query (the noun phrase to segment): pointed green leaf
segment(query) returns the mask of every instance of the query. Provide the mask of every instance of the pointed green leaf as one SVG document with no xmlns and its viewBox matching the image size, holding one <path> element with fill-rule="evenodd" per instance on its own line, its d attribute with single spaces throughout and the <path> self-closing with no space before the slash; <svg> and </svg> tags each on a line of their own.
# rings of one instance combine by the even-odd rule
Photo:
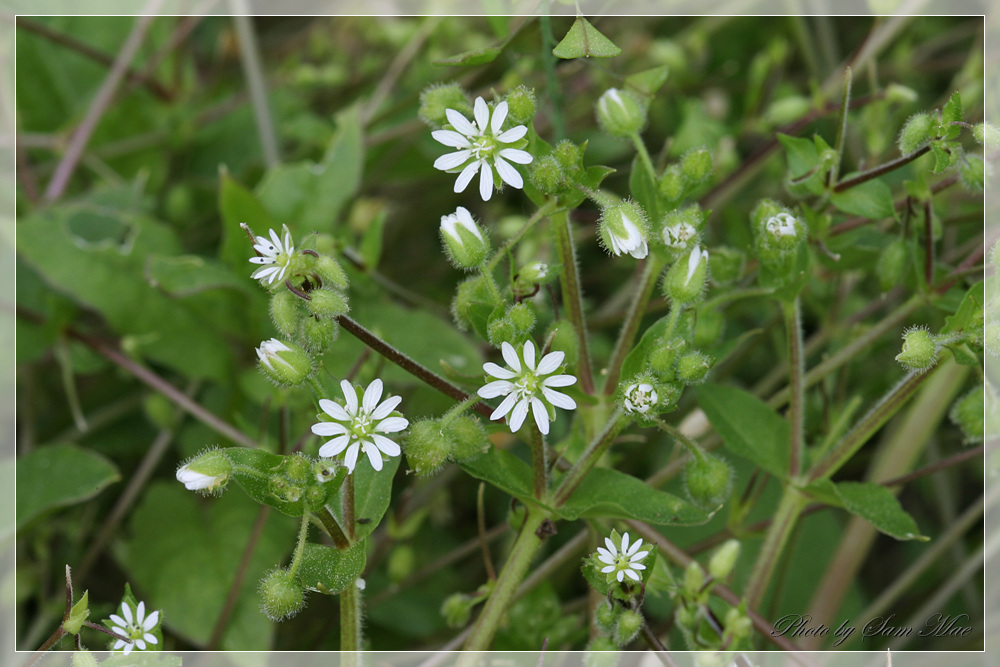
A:
<svg viewBox="0 0 1000 667">
<path fill-rule="evenodd" d="M 663 65 L 656 67 L 633 74 L 625 78 L 625 87 L 637 93 L 643 97 L 648 98 L 653 97 L 666 81 L 669 74 L 669 66 Z"/>
<path fill-rule="evenodd" d="M 895 216 L 895 209 L 890 188 L 879 179 L 873 179 L 842 192 L 831 195 L 831 201 L 837 209 L 847 214 L 864 217 L 874 220 L 878 220 Z"/>
<path fill-rule="evenodd" d="M 957 138 L 961 132 L 961 126 L 952 124 L 962 120 L 963 109 L 960 94 L 956 91 L 942 109 L 941 117 L 942 119 L 941 136 L 945 139 L 951 140 Z"/>
<path fill-rule="evenodd" d="M 82 502 L 94 497 L 109 485 L 120 480 L 120 475 L 115 465 L 99 454 L 73 444 L 64 443 L 36 448 L 16 462 L 16 521 L 18 529 L 48 510 Z"/>
<path fill-rule="evenodd" d="M 919 530 L 913 518 L 903 510 L 896 496 L 885 487 L 879 484 L 867 482 L 842 482 L 835 484 L 836 492 L 843 502 L 844 508 L 872 524 L 877 530 L 898 540 L 918 540 L 925 541 L 930 539 L 919 534 Z"/>
<path fill-rule="evenodd" d="M 816 169 L 821 161 L 814 140 L 778 133 L 777 138 L 785 150 L 789 175 L 793 179 L 799 179 Z"/>
<path fill-rule="evenodd" d="M 487 453 L 471 461 L 465 461 L 460 464 L 463 470 L 474 477 L 490 484 L 514 497 L 522 500 L 531 498 L 533 481 L 530 467 L 527 463 L 508 451 L 494 448 Z"/>
<path fill-rule="evenodd" d="M 495 60 L 502 53 L 502 48 L 498 46 L 491 46 L 481 49 L 473 50 L 433 61 L 434 65 L 467 66 L 474 66 L 487 64 Z"/>
<path fill-rule="evenodd" d="M 560 58 L 569 59 L 584 57 L 613 57 L 621 54 L 621 49 L 599 31 L 588 21 L 582 17 L 578 17 L 567 34 L 553 50 L 553 54 Z"/>
<path fill-rule="evenodd" d="M 354 584 L 356 580 L 363 572 L 366 562 L 365 540 L 360 540 L 346 550 L 341 551 L 331 546 L 309 543 L 305 545 L 302 562 L 297 576 L 307 588 L 326 594 L 338 594 Z"/>
<path fill-rule="evenodd" d="M 729 386 L 706 384 L 698 388 L 698 402 L 714 428 L 730 451 L 752 462 L 778 478 L 785 478 L 788 473 L 790 445 L 789 423 L 757 398 L 744 390 Z"/>
<path fill-rule="evenodd" d="M 355 518 L 354 539 L 359 541 L 374 531 L 380 523 L 390 503 L 393 479 L 400 463 L 400 457 L 392 457 L 384 460 L 382 471 L 375 471 L 365 457 L 361 457 L 353 473 L 348 476 L 344 484 L 354 483 L 355 505 Z M 329 505 L 339 524 L 344 525 L 342 505 L 339 499 L 343 489 Z"/>
<path fill-rule="evenodd" d="M 671 494 L 655 489 L 636 477 L 612 469 L 594 468 L 583 480 L 564 505 L 558 511 L 562 517 L 572 520 L 579 518 L 605 518 L 632 519 L 656 525 L 697 525 L 707 522 L 712 515 Z"/>
<path fill-rule="evenodd" d="M 252 266 L 247 260 L 255 255 L 248 234 L 240 227 L 241 223 L 248 224 L 256 234 L 267 235 L 269 229 L 280 231 L 280 225 L 274 220 L 255 195 L 248 190 L 223 170 L 220 177 L 219 200 L 219 208 L 223 225 L 222 240 L 219 250 L 219 259 L 235 271 L 245 271 Z"/>
</svg>

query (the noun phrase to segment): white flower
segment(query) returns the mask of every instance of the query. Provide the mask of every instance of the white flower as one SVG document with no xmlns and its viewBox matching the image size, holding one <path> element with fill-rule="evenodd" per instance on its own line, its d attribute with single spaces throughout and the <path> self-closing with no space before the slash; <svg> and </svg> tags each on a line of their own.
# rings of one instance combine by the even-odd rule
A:
<svg viewBox="0 0 1000 667">
<path fill-rule="evenodd" d="M 797 237 L 796 219 L 787 212 L 782 212 L 768 219 L 765 225 L 767 231 L 777 238 L 788 237 Z"/>
<path fill-rule="evenodd" d="M 627 531 L 622 537 L 620 547 L 616 546 L 609 536 L 605 538 L 606 549 L 598 547 L 598 560 L 607 566 L 600 571 L 605 574 L 616 573 L 617 582 L 622 582 L 626 576 L 635 581 L 640 581 L 641 577 L 637 572 L 647 568 L 640 563 L 649 553 L 649 551 L 638 551 L 644 541 L 640 539 L 629 547 L 629 535 Z"/>
<path fill-rule="evenodd" d="M 278 235 L 273 229 L 269 230 L 270 240 L 260 236 L 254 236 L 255 243 L 254 248 L 259 256 L 248 259 L 251 263 L 265 265 L 253 273 L 251 277 L 262 281 L 266 280 L 268 284 L 273 284 L 275 280 L 283 280 L 294 250 L 290 233 L 287 226 L 283 226 L 283 238 L 279 239 Z"/>
<path fill-rule="evenodd" d="M 213 490 L 223 484 L 227 481 L 227 475 L 210 475 L 190 469 L 190 464 L 183 466 L 176 471 L 176 479 L 185 485 L 186 489 L 193 491 L 204 490 Z"/>
<path fill-rule="evenodd" d="M 577 381 L 575 376 L 564 374 L 543 378 L 557 370 L 565 358 L 565 353 L 560 351 L 550 352 L 535 365 L 536 350 L 533 341 L 527 340 L 523 347 L 523 355 L 519 355 L 513 346 L 506 342 L 502 343 L 501 352 L 510 369 L 505 369 L 492 362 L 485 363 L 483 369 L 489 375 L 499 379 L 488 383 L 478 390 L 478 395 L 483 398 L 506 397 L 491 415 L 490 420 L 501 419 L 510 412 L 509 425 L 512 432 L 517 432 L 524 422 L 530 408 L 540 432 L 546 435 L 549 431 L 549 414 L 545 403 L 567 410 L 576 409 L 576 403 L 572 398 L 551 388 L 570 386 Z"/>
<path fill-rule="evenodd" d="M 637 259 L 642 259 L 646 257 L 648 253 L 648 247 L 646 239 L 639 228 L 628 216 L 623 214 L 621 218 L 621 223 L 624 230 L 624 234 L 620 235 L 613 232 L 609 233 L 613 254 L 617 256 L 626 253 Z"/>
<path fill-rule="evenodd" d="M 392 457 L 401 455 L 400 446 L 383 434 L 400 432 L 409 426 L 408 420 L 399 416 L 389 416 L 402 399 L 395 395 L 379 403 L 383 390 L 383 382 L 377 378 L 366 388 L 360 406 L 354 386 L 346 380 L 340 382 L 346 405 L 340 405 L 329 399 L 320 399 L 320 408 L 334 421 L 321 421 L 310 428 L 318 436 L 337 436 L 320 447 L 319 456 L 325 458 L 336 457 L 346 450 L 344 462 L 349 474 L 354 471 L 360 453 L 364 451 L 376 472 L 383 468 L 382 454 Z"/>
<path fill-rule="evenodd" d="M 526 135 L 528 129 L 522 124 L 501 133 L 501 129 L 508 113 L 508 102 L 502 101 L 491 112 L 485 100 L 478 96 L 474 105 L 474 124 L 454 109 L 446 109 L 446 116 L 454 130 L 438 130 L 431 133 L 435 141 L 460 150 L 440 156 L 433 164 L 436 169 L 449 172 L 462 168 L 454 187 L 456 193 L 463 192 L 478 171 L 480 175 L 480 195 L 485 202 L 491 198 L 495 181 L 494 169 L 501 180 L 515 188 L 523 188 L 523 178 L 508 161 L 528 165 L 533 159 L 529 152 L 513 148 L 504 148 L 501 144 L 510 144 L 518 141 Z"/>
<path fill-rule="evenodd" d="M 680 249 L 686 248 L 690 240 L 696 237 L 697 231 L 694 226 L 686 222 L 682 222 L 675 225 L 664 227 L 662 234 L 664 243 L 669 247 Z"/>
<path fill-rule="evenodd" d="M 111 614 L 110 619 L 113 624 L 110 629 L 117 635 L 125 639 L 117 639 L 113 646 L 113 650 L 123 649 L 126 656 L 135 648 L 139 650 L 146 650 L 148 644 L 154 645 L 159 642 L 152 632 L 159 620 L 159 611 L 155 611 L 146 617 L 144 602 L 139 601 L 134 614 L 131 606 L 127 601 L 123 601 L 121 606 L 122 616 Z M 125 640 L 131 638 L 131 642 Z"/>
<path fill-rule="evenodd" d="M 271 362 L 278 363 L 289 369 L 294 370 L 292 366 L 277 353 L 282 352 L 292 352 L 290 348 L 275 337 L 267 341 L 263 341 L 256 351 L 262 365 L 273 372 L 275 370 Z"/>
<path fill-rule="evenodd" d="M 484 241 L 482 235 L 471 214 L 465 207 L 458 206 L 455 213 L 441 217 L 441 231 L 453 239 L 456 244 L 463 245 L 463 240 L 458 231 L 457 226 L 463 227 L 480 241 Z"/>
<path fill-rule="evenodd" d="M 658 395 L 653 385 L 643 382 L 641 383 L 635 383 L 626 388 L 624 395 L 624 403 L 626 410 L 630 415 L 636 413 L 643 414 L 649 412 L 650 408 L 656 405 L 658 401 Z"/>
</svg>

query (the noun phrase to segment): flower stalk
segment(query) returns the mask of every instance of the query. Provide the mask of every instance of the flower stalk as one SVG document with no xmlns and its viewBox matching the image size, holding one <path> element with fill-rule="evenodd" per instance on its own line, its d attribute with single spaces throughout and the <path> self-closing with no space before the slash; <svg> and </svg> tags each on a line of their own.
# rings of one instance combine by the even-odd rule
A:
<svg viewBox="0 0 1000 667">
<path fill-rule="evenodd" d="M 572 239 L 568 213 L 563 211 L 552 215 L 552 226 L 555 237 L 559 260 L 562 266 L 562 277 L 561 281 L 563 302 L 577 338 L 579 350 L 578 374 L 581 389 L 584 393 L 593 394 L 594 386 L 586 325 L 583 313 L 582 296 L 574 245 Z"/>
<path fill-rule="evenodd" d="M 647 259 L 641 275 L 639 289 L 635 292 L 619 334 L 607 371 L 604 387 L 604 395 L 612 395 L 617 388 L 623 363 L 631 349 L 637 331 L 643 317 L 652 294 L 665 263 L 658 255 L 654 254 Z M 675 306 L 670 314 L 676 320 L 673 311 L 679 311 Z"/>
</svg>

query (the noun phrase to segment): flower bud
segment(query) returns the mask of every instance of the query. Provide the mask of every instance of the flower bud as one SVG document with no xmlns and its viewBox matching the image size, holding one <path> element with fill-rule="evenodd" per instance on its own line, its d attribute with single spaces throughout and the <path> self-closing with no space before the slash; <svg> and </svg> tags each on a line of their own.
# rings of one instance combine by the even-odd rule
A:
<svg viewBox="0 0 1000 667">
<path fill-rule="evenodd" d="M 627 645 L 638 635 L 643 623 L 643 619 L 640 613 L 634 610 L 626 609 L 620 613 L 615 629 L 614 636 L 614 640 L 619 646 L 623 647 Z"/>
<path fill-rule="evenodd" d="M 335 319 L 329 318 L 305 317 L 302 321 L 301 328 L 304 341 L 310 350 L 314 350 L 321 351 L 325 349 L 336 340 L 339 332 L 339 325 Z"/>
<path fill-rule="evenodd" d="M 288 290 L 282 290 L 273 294 L 270 301 L 270 312 L 272 320 L 276 328 L 283 336 L 290 337 L 296 331 L 300 317 L 305 314 L 301 311 L 303 300 Z"/>
<path fill-rule="evenodd" d="M 674 376 L 674 365 L 679 355 L 685 352 L 688 346 L 687 342 L 682 338 L 678 337 L 667 341 L 660 341 L 650 354 L 649 359 L 650 366 L 654 371 L 662 376 L 667 376 L 672 379 Z"/>
<path fill-rule="evenodd" d="M 995 126 L 989 123 L 981 123 L 973 127 L 973 136 L 977 142 L 989 148 L 994 148 L 1000 145 L 1000 130 Z"/>
<path fill-rule="evenodd" d="M 683 198 L 687 190 L 687 183 L 680 165 L 675 164 L 667 166 L 659 182 L 658 187 L 659 194 L 668 201 L 673 203 L 678 202 Z"/>
<path fill-rule="evenodd" d="M 405 446 L 405 451 L 408 463 L 413 471 L 419 476 L 424 477 L 432 475 L 439 471 L 451 455 L 453 448 L 450 439 L 442 430 L 440 420 L 430 419 L 418 422 L 412 425 Z"/>
<path fill-rule="evenodd" d="M 536 110 L 536 103 L 534 91 L 533 89 L 523 85 L 519 85 L 509 92 L 506 98 L 508 105 L 508 116 L 514 124 L 520 125 L 528 123 L 534 117 Z"/>
<path fill-rule="evenodd" d="M 232 463 L 220 449 L 211 449 L 202 453 L 179 468 L 176 473 L 176 478 L 189 490 L 202 492 L 206 494 L 220 492 L 224 489 L 233 470 Z"/>
<path fill-rule="evenodd" d="M 518 343 L 519 335 L 514 325 L 508 317 L 504 316 L 490 318 L 488 326 L 488 334 L 487 338 L 491 345 L 500 348 L 503 342 L 507 342 L 513 344 Z"/>
<path fill-rule="evenodd" d="M 551 154 L 537 159 L 530 168 L 530 179 L 535 188 L 546 194 L 557 194 L 565 190 L 567 184 L 566 175 L 558 159 Z"/>
<path fill-rule="evenodd" d="M 594 619 L 596 624 L 604 633 L 609 634 L 613 633 L 616 625 L 621 608 L 605 599 L 596 608 L 594 614 Z"/>
<path fill-rule="evenodd" d="M 690 598 L 696 598 L 699 594 L 705 582 L 705 576 L 701 566 L 695 561 L 691 561 L 685 570 L 683 581 L 683 593 Z"/>
<path fill-rule="evenodd" d="M 454 213 L 441 218 L 440 232 L 446 253 L 456 268 L 472 269 L 482 264 L 489 252 L 490 247 L 479 227 L 468 210 L 463 207 L 459 206 Z"/>
<path fill-rule="evenodd" d="M 297 453 L 293 455 L 283 457 L 281 465 L 281 471 L 286 477 L 290 481 L 297 484 L 303 485 L 308 484 L 313 476 L 313 466 L 311 461 L 302 454 Z"/>
<path fill-rule="evenodd" d="M 951 421 L 959 427 L 965 437 L 964 442 L 968 444 L 983 442 L 985 435 L 985 391 L 983 387 L 977 387 L 957 400 L 954 404 L 949 414 Z"/>
<path fill-rule="evenodd" d="M 488 451 L 491 446 L 484 428 L 478 419 L 467 415 L 461 415 L 452 419 L 448 424 L 445 430 L 452 442 L 451 460 L 459 463 L 477 458 Z"/>
<path fill-rule="evenodd" d="M 904 239 L 896 239 L 886 246 L 880 254 L 876 267 L 876 275 L 883 292 L 887 291 L 903 281 L 910 257 L 908 245 Z"/>
<path fill-rule="evenodd" d="M 349 284 L 346 273 L 337 261 L 332 257 L 328 255 L 321 255 L 314 260 L 313 270 L 320 279 L 324 287 L 331 287 L 342 290 L 346 290 Z"/>
<path fill-rule="evenodd" d="M 901 84 L 896 83 L 892 83 L 885 89 L 885 99 L 890 102 L 895 104 L 912 103 L 918 99 L 917 93 L 912 89 Z"/>
<path fill-rule="evenodd" d="M 547 264 L 540 262 L 531 262 L 521 267 L 518 272 L 515 278 L 512 286 L 515 294 L 526 296 L 534 293 L 538 290 L 536 286 L 547 283 L 555 274 Z"/>
<path fill-rule="evenodd" d="M 902 350 L 895 358 L 905 367 L 911 370 L 920 372 L 925 371 L 933 366 L 937 358 L 937 346 L 930 332 L 924 328 L 913 328 L 904 333 Z"/>
<path fill-rule="evenodd" d="M 689 184 L 694 186 L 699 185 L 710 178 L 713 168 L 713 162 L 711 153 L 706 147 L 699 147 L 687 151 L 682 157 L 680 163 L 681 172 Z"/>
<path fill-rule="evenodd" d="M 514 327 L 520 334 L 527 334 L 533 329 L 535 322 L 535 315 L 534 310 L 529 302 L 520 302 L 512 306 L 508 312 L 507 316 Z"/>
<path fill-rule="evenodd" d="M 304 607 L 304 591 L 302 586 L 295 576 L 288 569 L 280 568 L 268 572 L 260 583 L 259 592 L 261 599 L 261 609 L 266 616 L 276 622 L 295 615 Z"/>
<path fill-rule="evenodd" d="M 463 593 L 454 593 L 445 599 L 441 607 L 440 612 L 445 620 L 446 625 L 451 628 L 459 628 L 463 627 L 468 623 L 475 600 L 470 596 Z"/>
<path fill-rule="evenodd" d="M 62 625 L 63 630 L 68 634 L 74 635 L 78 635 L 90 614 L 89 605 L 89 591 L 85 591 L 78 601 L 73 605 Z"/>
<path fill-rule="evenodd" d="M 599 228 L 601 242 L 605 249 L 616 256 L 626 253 L 637 259 L 645 258 L 648 253 L 648 224 L 645 213 L 639 205 L 629 200 L 604 208 Z"/>
<path fill-rule="evenodd" d="M 572 174 L 581 168 L 581 164 L 583 155 L 580 147 L 568 140 L 562 140 L 557 144 L 552 153 L 564 171 L 568 174 Z"/>
<path fill-rule="evenodd" d="M 334 318 L 349 312 L 349 306 L 346 297 L 343 293 L 332 289 L 321 288 L 312 290 L 310 294 L 311 299 L 307 302 L 307 306 L 310 312 L 321 318 Z"/>
<path fill-rule="evenodd" d="M 446 110 L 452 109 L 468 117 L 472 115 L 472 107 L 465 92 L 457 83 L 448 84 L 429 87 L 422 92 L 420 98 L 420 105 L 418 113 L 421 119 L 434 127 L 442 127 L 447 123 Z"/>
<path fill-rule="evenodd" d="M 782 248 L 794 248 L 797 244 L 804 231 L 803 227 L 796 217 L 787 212 L 783 211 L 766 220 L 764 226 L 765 230 L 771 237 L 770 243 L 775 244 Z"/>
<path fill-rule="evenodd" d="M 283 386 L 296 386 L 305 381 L 313 372 L 313 360 L 305 350 L 293 343 L 287 344 L 275 338 L 263 342 L 256 350 L 261 370 L 276 383 Z"/>
<path fill-rule="evenodd" d="M 917 150 L 930 140 L 935 126 L 935 120 L 929 113 L 919 113 L 910 117 L 900 132 L 897 142 L 900 152 L 905 155 Z"/>
<path fill-rule="evenodd" d="M 690 304 L 700 299 L 706 282 L 708 263 L 708 252 L 695 245 L 686 259 L 682 258 L 675 262 L 668 271 L 663 282 L 663 294 L 672 300 L 675 306 Z"/>
<path fill-rule="evenodd" d="M 701 458 L 696 456 L 689 460 L 685 467 L 684 483 L 688 495 L 695 504 L 703 508 L 712 510 L 722 505 L 729 496 L 733 472 L 728 463 L 717 457 L 704 453 Z"/>
<path fill-rule="evenodd" d="M 306 507 L 311 511 L 318 511 L 326 504 L 327 496 L 327 492 L 325 488 L 318 486 L 310 486 L 305 489 L 304 500 Z"/>
<path fill-rule="evenodd" d="M 583 663 L 584 667 L 616 667 L 619 658 L 618 647 L 610 637 L 598 636 L 593 639 L 587 644 L 583 658 Z"/>
<path fill-rule="evenodd" d="M 677 251 L 678 256 L 698 243 L 699 238 L 697 229 L 693 225 L 686 221 L 672 221 L 669 215 L 665 221 L 667 224 L 663 227 L 662 234 L 662 238 L 665 245 L 672 250 Z"/>
<path fill-rule="evenodd" d="M 482 275 L 476 275 L 459 284 L 452 307 L 455 319 L 460 329 L 467 330 L 471 327 L 475 328 L 481 325 L 476 324 L 477 319 L 482 320 L 482 325 L 486 324 L 485 318 L 497 305 Z M 481 335 L 486 333 L 477 328 Z M 486 315 L 479 316 L 484 310 Z"/>
<path fill-rule="evenodd" d="M 964 187 L 970 191 L 979 193 L 984 191 L 987 166 L 981 156 L 966 154 L 964 160 L 959 163 L 959 176 Z"/>
<path fill-rule="evenodd" d="M 735 539 L 729 539 L 720 547 L 715 552 L 709 562 L 709 574 L 715 579 L 720 580 L 724 580 L 729 576 L 733 569 L 740 553 L 740 542 Z"/>
<path fill-rule="evenodd" d="M 703 382 L 714 363 L 714 358 L 699 351 L 693 351 L 681 356 L 677 363 L 677 379 L 686 384 L 697 384 Z"/>
<path fill-rule="evenodd" d="M 268 492 L 274 497 L 281 501 L 289 503 L 297 503 L 302 499 L 303 493 L 303 487 L 293 483 L 288 480 L 281 474 L 273 474 L 268 481 Z"/>
<path fill-rule="evenodd" d="M 742 604 L 738 607 L 734 607 L 729 609 L 725 617 L 724 624 L 725 632 L 731 636 L 735 642 L 749 637 L 752 627 L 752 621 L 748 616 L 744 607 L 746 604 Z"/>
<path fill-rule="evenodd" d="M 597 119 L 603 131 L 613 136 L 628 138 L 640 132 L 646 124 L 646 110 L 629 92 L 611 88 L 600 97 L 597 104 Z"/>
</svg>

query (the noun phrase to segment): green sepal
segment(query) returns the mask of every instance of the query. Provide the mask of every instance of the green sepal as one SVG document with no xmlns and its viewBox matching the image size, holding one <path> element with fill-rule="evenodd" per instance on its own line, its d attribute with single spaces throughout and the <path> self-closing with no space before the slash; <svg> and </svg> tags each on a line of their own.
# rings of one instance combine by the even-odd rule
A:
<svg viewBox="0 0 1000 667">
<path fill-rule="evenodd" d="M 582 57 L 614 57 L 621 54 L 621 49 L 599 31 L 588 21 L 582 17 L 577 17 L 567 34 L 552 51 L 553 55 L 563 59 L 572 59 Z"/>
<path fill-rule="evenodd" d="M 90 613 L 89 606 L 89 591 L 85 591 L 81 597 L 72 607 L 65 621 L 63 622 L 62 627 L 68 634 L 75 635 L 79 634 L 84 623 L 88 618 Z"/>
</svg>

